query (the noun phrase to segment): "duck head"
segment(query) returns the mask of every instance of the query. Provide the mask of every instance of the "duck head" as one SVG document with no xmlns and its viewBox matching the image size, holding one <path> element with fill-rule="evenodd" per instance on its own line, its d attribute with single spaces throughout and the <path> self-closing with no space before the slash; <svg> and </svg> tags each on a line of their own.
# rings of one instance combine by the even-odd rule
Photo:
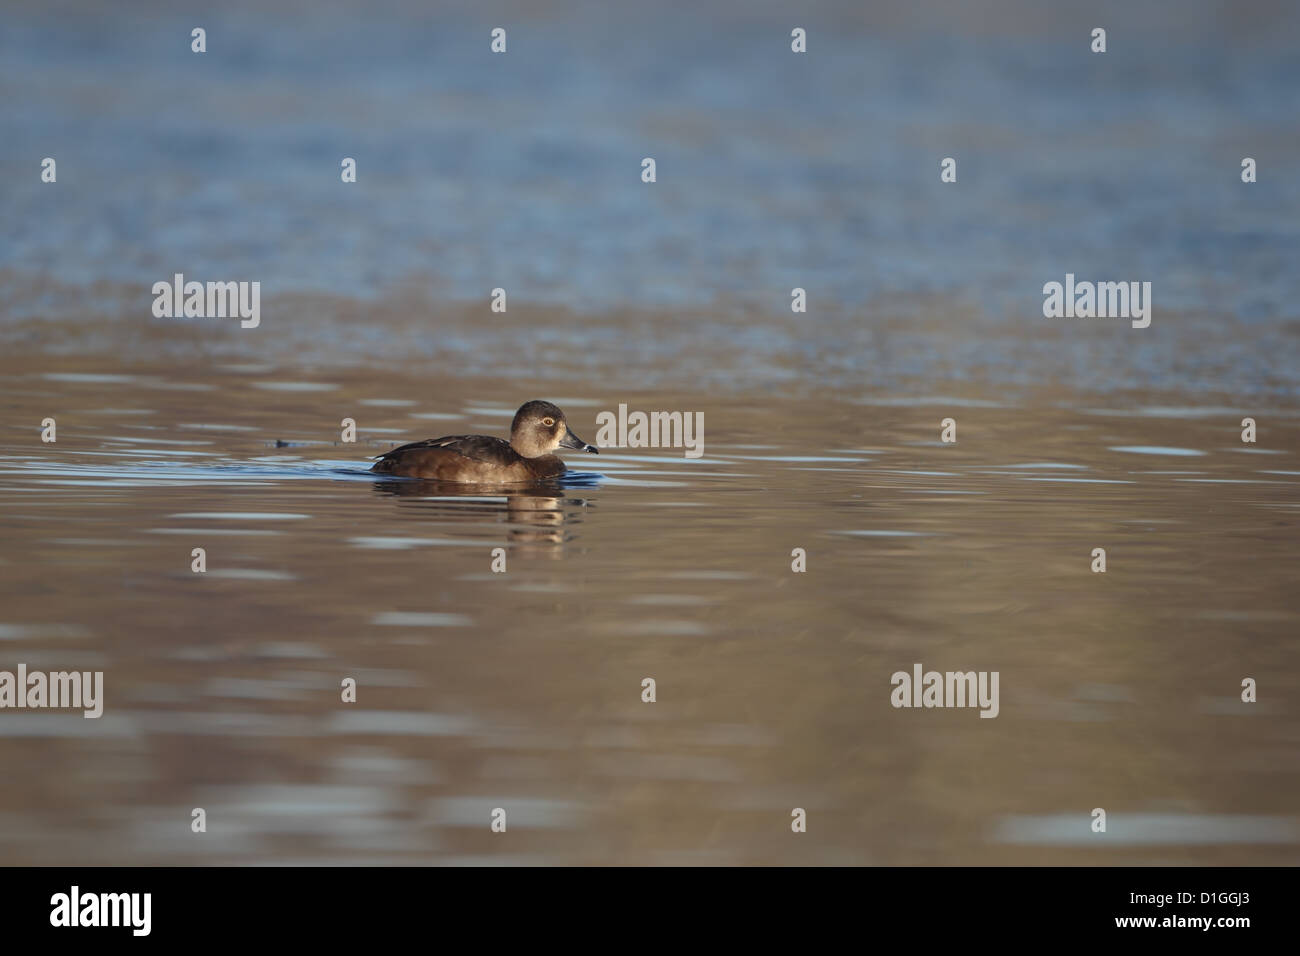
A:
<svg viewBox="0 0 1300 956">
<path fill-rule="evenodd" d="M 552 454 L 559 448 L 598 453 L 598 449 L 582 441 L 569 429 L 564 413 L 558 406 L 546 401 L 534 400 L 526 403 L 519 408 L 512 422 L 510 443 L 516 452 L 525 458 L 536 458 Z"/>
</svg>

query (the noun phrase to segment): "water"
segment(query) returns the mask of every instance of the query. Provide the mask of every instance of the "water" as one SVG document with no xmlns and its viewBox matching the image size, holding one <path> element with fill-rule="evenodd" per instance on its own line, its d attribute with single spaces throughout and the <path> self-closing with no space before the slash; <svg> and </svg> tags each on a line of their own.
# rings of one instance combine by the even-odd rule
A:
<svg viewBox="0 0 1300 956">
<path fill-rule="evenodd" d="M 357 354 L 448 356 L 472 364 L 501 345 L 500 322 L 484 310 L 492 288 L 507 288 L 527 355 L 547 344 L 536 325 L 606 319 L 613 311 L 651 313 L 583 341 L 594 362 L 628 364 L 628 353 L 667 354 L 714 379 L 716 352 L 743 358 L 747 382 L 797 377 L 815 366 L 820 380 L 846 386 L 904 376 L 1109 389 L 1199 387 L 1208 379 L 1237 393 L 1294 393 L 1300 350 L 1292 330 L 1300 294 L 1300 143 L 1295 122 L 1300 14 L 1288 5 L 1184 3 L 1172 19 L 1165 4 L 1088 4 L 1088 16 L 1110 25 L 1110 52 L 1095 56 L 1079 16 L 1026 3 L 813 4 L 802 10 L 811 53 L 788 53 L 792 13 L 781 4 L 671 3 L 611 12 L 605 4 L 449 3 L 314 3 L 311 17 L 244 0 L 204 12 L 209 52 L 189 51 L 193 14 L 145 3 L 56 5 L 10 12 L 0 42 L 4 140 L 0 217 L 13 227 L 0 246 L 8 318 L 117 318 L 150 337 L 166 322 L 149 316 L 150 286 L 179 272 L 194 280 L 261 281 L 267 342 L 320 362 Z M 1072 273 L 1087 281 L 1151 281 L 1154 326 L 1138 338 L 1112 321 L 1044 321 L 1042 286 Z M 474 303 L 475 322 L 364 323 L 357 316 L 375 310 L 438 316 L 451 303 Z M 69 322 L 59 347 L 91 350 L 105 343 Z M 488 53 L 490 29 L 510 26 L 507 54 Z M 807 289 L 810 313 L 791 317 L 790 289 Z M 59 161 L 58 185 L 39 182 L 40 158 Z M 958 183 L 939 183 L 939 160 L 958 159 Z M 1241 157 L 1260 162 L 1258 183 L 1240 183 Z M 358 160 L 358 182 L 341 184 L 342 157 Z M 643 157 L 657 159 L 658 182 L 639 182 Z M 32 338 L 4 322 L 0 344 Z"/>
<path fill-rule="evenodd" d="M 1293 565 L 1300 500 L 1300 416 L 1260 409 L 1261 443 L 1239 442 L 1240 410 L 1119 406 L 1086 409 L 826 393 L 762 404 L 734 396 L 707 399 L 704 458 L 647 448 L 571 458 L 582 471 L 562 487 L 502 494 L 371 479 L 366 459 L 391 443 L 453 430 L 502 433 L 510 419 L 498 393 L 481 382 L 356 375 L 290 379 L 291 369 L 140 368 L 108 379 L 66 366 L 55 374 L 6 368 L 0 480 L 5 594 L 0 646 L 7 664 L 105 671 L 105 717 L 7 711 L 3 763 L 26 771 L 0 790 L 0 841 L 7 862 L 545 862 L 549 863 L 1294 862 L 1298 667 Z M 998 669 L 1001 712 L 892 709 L 890 675 L 918 663 L 937 670 Z M 579 434 L 592 435 L 605 396 L 571 384 L 567 410 Z M 363 411 L 357 445 L 344 445 L 322 403 Z M 1114 840 L 1089 843 L 1088 813 L 1097 805 L 1112 813 Z M 33 426 L 58 402 L 58 443 L 41 446 Z M 792 842 L 786 821 L 796 805 L 810 813 L 809 833 Z M 508 809 L 509 848 L 486 828 L 496 806 Z M 335 386 L 327 391 L 266 391 L 255 384 L 280 381 Z M 673 395 L 626 394 L 632 407 L 662 407 Z M 1259 680 L 1259 704 L 1238 701 L 1242 676 Z M 957 444 L 938 442 L 939 419 L 958 419 Z M 206 839 L 188 831 L 194 806 L 208 811 Z M 1089 572 L 1093 547 L 1107 548 L 1107 574 Z M 356 704 L 339 702 L 343 677 L 359 682 Z M 190 571 L 193 547 L 207 549 L 207 574 Z M 640 702 L 642 678 L 657 680 L 657 703 Z M 794 547 L 808 552 L 808 572 L 790 572 Z M 505 548 L 507 572 L 492 573 L 492 549 Z"/>
<path fill-rule="evenodd" d="M 208 863 L 672 864 L 1297 863 L 1300 732 L 1296 525 L 1300 515 L 1300 230 L 1297 11 L 1268 3 L 1111 4 L 1046 9 L 1037 4 L 661 3 L 643 10 L 592 3 L 296 4 L 237 1 L 197 15 L 150 3 L 60 3 L 6 10 L 0 45 L 0 498 L 0 668 L 103 670 L 105 714 L 0 711 L 0 860 L 7 864 Z M 577 473 L 546 489 L 454 489 L 373 478 L 367 460 L 393 444 L 451 433 L 506 434 L 515 407 L 533 397 L 557 402 L 588 441 L 602 409 L 703 411 L 705 455 L 639 448 L 568 457 Z M 914 666 L 1000 672 L 1000 711 L 893 709 L 890 677 Z M 261 281 L 262 321 L 153 318 L 151 286 L 179 272 L 196 281 Z M 1153 321 L 1043 319 L 1044 282 L 1152 281 Z M 1087 53 L 1092 23 L 1108 27 L 1110 53 Z M 792 25 L 810 30 L 807 57 L 788 53 Z M 489 29 L 509 28 L 509 54 L 488 54 Z M 193 26 L 208 28 L 208 54 L 188 52 Z M 1259 160 L 1259 182 L 1240 183 L 1241 157 Z M 358 159 L 358 183 L 339 182 L 341 157 Z M 938 182 L 944 156 L 958 158 L 958 183 Z M 38 181 L 42 157 L 58 159 L 58 183 Z M 488 832 L 494 807 L 508 810 L 508 835 Z M 640 183 L 642 157 L 657 158 L 658 183 Z M 1111 815 L 1105 836 L 1088 830 L 1095 806 Z M 808 811 L 808 833 L 790 834 L 793 807 Z M 508 289 L 508 312 L 488 311 L 494 287 Z M 789 311 L 794 286 L 808 290 L 808 313 Z M 1241 442 L 1242 418 L 1257 419 L 1259 442 Z M 342 419 L 357 420 L 358 442 L 340 442 Z M 1091 573 L 1093 548 L 1107 549 L 1107 573 Z M 1258 702 L 1239 700 L 1245 677 L 1258 681 Z"/>
</svg>

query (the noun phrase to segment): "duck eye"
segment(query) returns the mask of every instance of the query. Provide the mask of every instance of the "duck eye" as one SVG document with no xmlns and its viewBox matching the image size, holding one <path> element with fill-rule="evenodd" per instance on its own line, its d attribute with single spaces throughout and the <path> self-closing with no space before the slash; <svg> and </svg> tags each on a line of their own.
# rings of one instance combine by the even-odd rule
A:
<svg viewBox="0 0 1300 956">
<path fill-rule="evenodd" d="M 554 418 L 547 417 L 542 420 L 542 422 L 545 426 L 550 427 L 554 426 L 555 422 Z"/>
</svg>

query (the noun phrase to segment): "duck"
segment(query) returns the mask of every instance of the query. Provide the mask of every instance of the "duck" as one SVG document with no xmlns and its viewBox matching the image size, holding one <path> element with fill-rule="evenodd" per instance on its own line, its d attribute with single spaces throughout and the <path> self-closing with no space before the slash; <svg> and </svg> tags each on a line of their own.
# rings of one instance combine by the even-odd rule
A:
<svg viewBox="0 0 1300 956">
<path fill-rule="evenodd" d="M 487 435 L 461 435 L 430 439 L 400 446 L 381 455 L 370 470 L 383 475 L 468 484 L 531 484 L 558 477 L 567 472 L 566 464 L 553 452 L 562 448 L 598 454 L 598 449 L 581 440 L 569 427 L 564 413 L 556 404 L 534 399 L 520 406 L 512 422 L 509 441 Z"/>
</svg>

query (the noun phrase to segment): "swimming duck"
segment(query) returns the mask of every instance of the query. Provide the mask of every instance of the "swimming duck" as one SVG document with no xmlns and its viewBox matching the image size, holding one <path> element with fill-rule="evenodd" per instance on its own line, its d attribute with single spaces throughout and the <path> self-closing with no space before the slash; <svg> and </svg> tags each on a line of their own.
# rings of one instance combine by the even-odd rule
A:
<svg viewBox="0 0 1300 956">
<path fill-rule="evenodd" d="M 478 435 L 451 436 L 410 443 L 391 450 L 380 457 L 371 470 L 380 474 L 451 482 L 484 484 L 510 484 L 535 482 L 564 474 L 567 466 L 553 452 L 560 447 L 598 454 L 598 449 L 582 441 L 569 429 L 563 410 L 550 402 L 535 400 L 523 404 L 514 415 L 509 441 L 490 436 Z"/>
</svg>

